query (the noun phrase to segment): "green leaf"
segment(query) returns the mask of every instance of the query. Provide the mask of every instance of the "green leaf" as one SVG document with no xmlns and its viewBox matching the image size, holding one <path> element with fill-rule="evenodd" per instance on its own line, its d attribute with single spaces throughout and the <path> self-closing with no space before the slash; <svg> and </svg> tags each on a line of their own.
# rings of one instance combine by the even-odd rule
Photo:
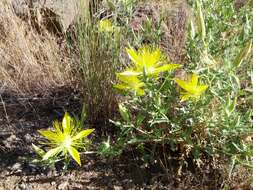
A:
<svg viewBox="0 0 253 190">
<path fill-rule="evenodd" d="M 139 127 L 143 122 L 146 117 L 144 115 L 140 114 L 138 114 L 136 120 L 136 126 Z"/>
<path fill-rule="evenodd" d="M 234 62 L 234 67 L 239 67 L 243 61 L 244 60 L 246 59 L 251 50 L 252 44 L 252 40 L 250 40 L 246 45 L 240 52 L 237 56 Z"/>
<path fill-rule="evenodd" d="M 119 104 L 119 110 L 120 114 L 125 121 L 129 122 L 130 120 L 130 114 L 126 107 L 122 104 Z"/>
<path fill-rule="evenodd" d="M 72 138 L 72 142 L 73 141 L 84 138 L 85 137 L 86 137 L 94 131 L 96 129 L 88 129 L 84 130 L 80 132 L 75 136 Z"/>
<path fill-rule="evenodd" d="M 32 145 L 32 146 L 34 150 L 36 153 L 37 154 L 41 157 L 43 157 L 45 155 L 45 151 L 40 148 L 37 146 L 33 144 Z"/>
<path fill-rule="evenodd" d="M 57 154 L 62 151 L 62 147 L 58 147 L 53 149 L 52 149 L 47 152 L 43 157 L 43 160 L 47 160 L 51 157 L 55 156 Z"/>
<path fill-rule="evenodd" d="M 79 153 L 74 147 L 70 146 L 68 149 L 68 151 L 72 158 L 81 166 L 80 154 Z"/>
</svg>

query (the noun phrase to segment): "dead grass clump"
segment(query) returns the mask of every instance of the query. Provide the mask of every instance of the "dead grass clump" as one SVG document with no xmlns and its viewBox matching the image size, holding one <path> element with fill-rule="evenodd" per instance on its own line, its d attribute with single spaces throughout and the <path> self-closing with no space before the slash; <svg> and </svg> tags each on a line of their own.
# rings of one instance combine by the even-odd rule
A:
<svg viewBox="0 0 253 190">
<path fill-rule="evenodd" d="M 1 93 L 5 92 L 10 92 L 22 95 L 30 95 L 41 94 L 45 95 L 53 89 L 68 85 L 71 81 L 70 74 L 70 66 L 67 62 L 67 58 L 64 59 L 56 40 L 53 36 L 47 33 L 40 35 L 27 23 L 16 16 L 8 0 L 4 1 L 0 1 L 0 75 L 0 85 Z"/>
</svg>

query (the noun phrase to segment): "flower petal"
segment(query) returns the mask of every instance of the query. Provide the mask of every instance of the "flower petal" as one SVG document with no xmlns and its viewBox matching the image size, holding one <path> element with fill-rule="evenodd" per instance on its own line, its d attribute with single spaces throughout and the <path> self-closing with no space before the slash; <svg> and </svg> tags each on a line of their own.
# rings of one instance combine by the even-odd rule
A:
<svg viewBox="0 0 253 190">
<path fill-rule="evenodd" d="M 120 73 L 116 73 L 117 76 L 137 76 L 141 74 L 142 73 L 131 70 L 127 70 L 125 71 Z"/>
<path fill-rule="evenodd" d="M 38 130 L 39 133 L 43 136 L 50 141 L 54 142 L 58 140 L 56 139 L 59 139 L 59 135 L 58 137 L 57 133 L 54 132 L 49 130 Z"/>
<path fill-rule="evenodd" d="M 134 49 L 130 47 L 131 48 L 126 48 L 127 53 L 130 59 L 136 64 L 140 64 L 141 61 L 142 63 L 142 59 L 141 58 Z"/>
<path fill-rule="evenodd" d="M 76 151 L 78 150 L 73 147 L 71 145 L 68 149 L 68 151 L 72 158 L 81 166 L 80 154 L 78 153 L 80 152 Z"/>
<path fill-rule="evenodd" d="M 92 133 L 95 129 L 87 129 L 85 130 L 84 130 L 80 132 L 71 139 L 74 141 L 80 139 L 82 139 Z"/>
<path fill-rule="evenodd" d="M 73 128 L 72 125 L 73 120 L 72 119 L 68 113 L 66 112 L 62 121 L 63 132 L 66 134 L 70 134 Z"/>
<path fill-rule="evenodd" d="M 192 74 L 191 80 L 191 84 L 197 86 L 198 82 L 198 77 L 199 79 L 198 75 L 194 74 Z"/>
<path fill-rule="evenodd" d="M 43 160 L 45 160 L 49 159 L 49 158 L 54 156 L 60 152 L 62 151 L 62 147 L 56 147 L 58 148 L 54 148 L 50 150 L 43 156 Z"/>
</svg>

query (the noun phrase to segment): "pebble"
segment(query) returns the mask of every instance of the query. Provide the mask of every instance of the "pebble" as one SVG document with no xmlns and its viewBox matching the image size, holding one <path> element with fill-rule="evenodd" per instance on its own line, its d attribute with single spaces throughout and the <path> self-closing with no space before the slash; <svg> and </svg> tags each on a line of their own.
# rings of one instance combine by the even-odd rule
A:
<svg viewBox="0 0 253 190">
<path fill-rule="evenodd" d="M 60 190 L 68 190 L 69 184 L 69 182 L 67 181 L 64 182 L 58 185 L 57 189 Z"/>
</svg>

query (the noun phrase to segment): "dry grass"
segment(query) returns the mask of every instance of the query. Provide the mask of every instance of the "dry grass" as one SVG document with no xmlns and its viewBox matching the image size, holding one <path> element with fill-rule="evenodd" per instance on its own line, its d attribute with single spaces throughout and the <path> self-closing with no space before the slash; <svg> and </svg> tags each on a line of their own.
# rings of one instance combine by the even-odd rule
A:
<svg viewBox="0 0 253 190">
<path fill-rule="evenodd" d="M 70 72 L 71 69 L 69 63 L 68 65 L 66 56 L 63 56 L 55 38 L 51 35 L 45 32 L 42 35 L 37 33 L 31 26 L 16 16 L 8 0 L 2 0 L 0 3 L 0 67 L 0 84 L 1 94 L 8 92 L 16 93 L 20 95 L 31 95 L 40 94 L 45 95 L 53 89 L 68 85 L 71 81 Z"/>
<path fill-rule="evenodd" d="M 161 19 L 163 20 L 161 24 L 161 30 L 163 34 L 161 37 L 159 44 L 163 49 L 169 56 L 172 62 L 183 63 L 185 56 L 185 46 L 186 42 L 187 30 L 188 25 L 191 14 L 190 8 L 185 0 L 173 0 L 169 1 L 161 0 L 154 1 L 147 1 L 150 3 L 141 3 L 137 6 L 135 11 L 134 16 L 131 22 L 131 25 L 135 31 L 139 33 L 142 31 L 142 27 L 145 21 L 149 18 L 152 22 L 154 28 L 158 28 L 159 23 Z M 149 36 L 149 40 L 153 38 Z M 152 32 L 149 32 L 151 36 Z"/>
</svg>

